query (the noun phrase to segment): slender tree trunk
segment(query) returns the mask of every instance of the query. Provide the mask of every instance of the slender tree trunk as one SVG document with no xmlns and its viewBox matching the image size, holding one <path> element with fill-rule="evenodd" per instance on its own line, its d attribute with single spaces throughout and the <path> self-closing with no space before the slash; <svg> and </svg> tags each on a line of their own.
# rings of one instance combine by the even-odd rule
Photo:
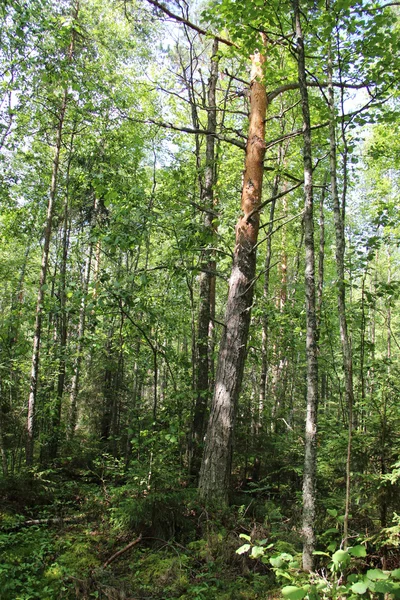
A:
<svg viewBox="0 0 400 600">
<path fill-rule="evenodd" d="M 266 398 L 266 394 L 268 370 L 268 341 L 269 319 L 268 305 L 271 261 L 272 255 L 272 235 L 274 224 L 274 220 L 276 200 L 271 202 L 270 210 L 266 253 L 264 266 L 265 270 L 263 292 L 264 304 L 264 308 L 262 320 L 262 334 L 261 357 L 260 387 L 259 394 L 258 413 L 256 429 L 257 435 L 262 428 L 262 421 Z M 273 185 L 272 196 L 276 196 L 278 192 L 279 179 L 276 177 Z"/>
<path fill-rule="evenodd" d="M 304 43 L 300 15 L 300 9 L 298 0 L 293 0 L 296 29 L 296 38 L 299 86 L 302 104 L 304 147 L 303 153 L 304 167 L 304 189 L 305 199 L 304 222 L 305 254 L 306 327 L 307 383 L 307 405 L 305 439 L 305 456 L 303 482 L 303 569 L 310 572 L 313 568 L 314 562 L 313 552 L 315 548 L 316 483 L 317 424 L 318 388 L 317 341 L 315 278 L 315 254 L 314 239 L 313 206 L 312 155 L 311 131 L 309 103 L 306 76 Z"/>
<path fill-rule="evenodd" d="M 199 492 L 202 499 L 207 502 L 219 502 L 226 504 L 228 500 L 232 454 L 233 435 L 238 401 L 243 373 L 250 320 L 256 264 L 256 252 L 255 245 L 258 237 L 265 149 L 265 123 L 267 100 L 262 67 L 265 58 L 257 52 L 252 57 L 251 87 L 250 92 L 251 110 L 242 193 L 242 208 L 244 215 L 239 220 L 236 227 L 236 242 L 225 317 L 225 324 L 222 335 L 214 393 L 201 467 L 199 483 Z"/>
<path fill-rule="evenodd" d="M 318 273 L 317 300 L 317 326 L 318 338 L 319 340 L 322 317 L 323 294 L 324 278 L 325 241 L 325 228 L 324 207 L 327 178 L 328 174 L 326 172 L 324 179 L 323 187 L 321 193 L 320 204 L 319 227 L 320 232 L 319 241 Z"/>
<path fill-rule="evenodd" d="M 41 339 L 44 295 L 47 275 L 52 225 L 55 201 L 56 197 L 59 168 L 62 140 L 62 135 L 67 103 L 67 91 L 65 89 L 58 118 L 55 153 L 53 161 L 51 184 L 49 197 L 44 235 L 44 241 L 36 309 L 36 316 L 34 332 L 33 348 L 28 407 L 26 454 L 26 463 L 29 467 L 33 464 L 35 419 L 35 414 L 39 366 L 39 355 Z"/>
<path fill-rule="evenodd" d="M 66 278 L 70 231 L 69 214 L 69 178 L 72 156 L 72 152 L 74 133 L 71 138 L 70 150 L 67 168 L 66 181 L 66 194 L 64 204 L 64 208 L 62 238 L 62 251 L 60 271 L 59 298 L 60 305 L 59 326 L 59 351 L 60 355 L 57 382 L 57 387 L 56 402 L 53 415 L 51 436 L 49 446 L 49 457 L 53 459 L 57 456 L 59 443 L 61 420 L 62 402 L 64 391 L 66 372 L 66 357 L 67 345 L 68 319 L 66 309 Z"/>
<path fill-rule="evenodd" d="M 26 450 L 26 462 L 27 466 L 33 465 L 34 449 L 35 417 L 36 402 L 39 368 L 39 358 L 41 338 L 44 295 L 47 275 L 52 226 L 57 189 L 64 123 L 66 113 L 68 97 L 68 89 L 65 87 L 59 113 L 56 134 L 56 141 L 46 219 L 44 234 L 44 241 L 36 309 L 36 315 L 34 331 L 33 347 L 28 406 Z M 71 63 L 73 57 L 75 41 L 75 33 L 73 33 L 68 52 L 68 58 Z M 78 1 L 74 8 L 74 18 L 78 18 L 79 5 Z"/>
<path fill-rule="evenodd" d="M 346 488 L 345 511 L 343 530 L 343 538 L 344 547 L 347 547 L 350 504 L 350 486 L 351 456 L 353 413 L 354 396 L 353 391 L 353 369 L 351 343 L 348 331 L 346 308 L 344 258 L 345 258 L 344 209 L 340 205 L 337 181 L 336 129 L 335 124 L 335 107 L 333 81 L 332 53 L 330 49 L 328 61 L 328 97 L 330 112 L 329 128 L 330 136 L 330 163 L 331 193 L 334 210 L 334 215 L 336 246 L 337 294 L 338 309 L 345 384 L 345 396 L 348 409 L 348 441 L 346 467 Z M 344 206 L 345 198 L 342 200 Z"/>
<path fill-rule="evenodd" d="M 78 410 L 77 401 L 78 397 L 81 371 L 81 366 L 83 355 L 83 346 L 85 330 L 87 294 L 90 277 L 91 262 L 92 256 L 92 245 L 90 242 L 84 269 L 82 291 L 82 298 L 79 316 L 78 335 L 76 356 L 73 375 L 71 383 L 70 400 L 69 438 L 72 439 L 74 436 L 77 423 Z"/>
<path fill-rule="evenodd" d="M 204 181 L 202 188 L 202 207 L 204 211 L 204 234 L 207 239 L 202 258 L 199 291 L 199 308 L 196 349 L 196 398 L 193 421 L 192 434 L 192 442 L 193 446 L 190 464 L 190 473 L 193 478 L 197 478 L 200 467 L 209 391 L 209 369 L 210 361 L 209 352 L 210 346 L 209 341 L 211 316 L 214 311 L 212 304 L 212 299 L 215 303 L 215 293 L 212 294 L 212 281 L 213 277 L 212 270 L 214 263 L 211 250 L 207 248 L 211 243 L 214 237 L 214 228 L 213 224 L 214 216 L 215 154 L 215 134 L 217 126 L 216 95 L 216 89 L 218 78 L 218 41 L 214 40 L 212 51 L 210 76 L 208 84 L 208 110 L 207 131 L 211 132 L 206 136 L 206 155 Z"/>
<path fill-rule="evenodd" d="M 6 447 L 5 445 L 3 420 L 2 397 L 2 388 L 0 385 L 0 451 L 2 464 L 3 476 L 7 478 L 8 472 L 8 464 Z"/>
</svg>

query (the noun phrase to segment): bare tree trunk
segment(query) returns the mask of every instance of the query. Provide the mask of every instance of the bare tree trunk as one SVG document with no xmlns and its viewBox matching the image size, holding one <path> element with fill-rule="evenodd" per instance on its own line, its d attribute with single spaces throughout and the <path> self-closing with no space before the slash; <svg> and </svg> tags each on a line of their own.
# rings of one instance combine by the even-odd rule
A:
<svg viewBox="0 0 400 600">
<path fill-rule="evenodd" d="M 328 175 L 326 172 L 324 179 L 323 187 L 321 192 L 320 203 L 319 230 L 320 230 L 319 243 L 318 272 L 317 301 L 317 327 L 318 337 L 319 339 L 322 316 L 323 295 L 324 275 L 325 244 L 325 229 L 324 206 L 326 188 Z"/>
<path fill-rule="evenodd" d="M 79 316 L 78 335 L 76 356 L 73 375 L 71 385 L 70 400 L 69 438 L 72 439 L 74 436 L 77 423 L 78 410 L 77 401 L 78 397 L 81 371 L 81 366 L 83 354 L 83 346 L 85 330 L 87 294 L 90 277 L 91 262 L 92 256 L 92 245 L 90 242 L 84 268 L 81 305 Z"/>
<path fill-rule="evenodd" d="M 273 231 L 276 200 L 272 200 L 270 210 L 266 253 L 264 266 L 265 270 L 263 291 L 264 307 L 262 322 L 261 361 L 260 386 L 259 392 L 258 413 L 256 429 L 258 435 L 262 425 L 262 418 L 265 405 L 268 370 L 268 341 L 269 315 L 267 305 L 269 294 L 270 270 L 272 254 L 272 235 Z M 272 196 L 276 196 L 278 192 L 279 179 L 276 177 L 273 185 Z"/>
<path fill-rule="evenodd" d="M 0 450 L 2 465 L 3 475 L 6 477 L 8 474 L 8 466 L 7 453 L 5 444 L 4 433 L 3 420 L 2 397 L 2 388 L 0 384 Z"/>
<path fill-rule="evenodd" d="M 225 323 L 221 341 L 214 393 L 200 473 L 199 492 L 202 499 L 208 502 L 218 501 L 226 504 L 228 500 L 232 454 L 233 435 L 238 401 L 243 373 L 250 320 L 256 264 L 256 251 L 255 246 L 258 236 L 265 149 L 265 123 L 267 100 L 262 67 L 265 58 L 257 52 L 252 57 L 251 87 L 250 91 L 251 109 L 241 204 L 244 215 L 239 220 L 236 227 L 236 242 L 225 317 Z"/>
<path fill-rule="evenodd" d="M 36 309 L 36 316 L 34 332 L 33 348 L 28 405 L 27 431 L 26 452 L 26 464 L 30 467 L 33 463 L 34 446 L 35 412 L 38 380 L 39 364 L 39 355 L 41 339 L 44 294 L 47 275 L 52 225 L 55 201 L 56 197 L 63 129 L 64 122 L 67 104 L 67 90 L 65 90 L 58 118 L 55 153 L 53 161 L 51 184 L 47 211 L 41 267 Z"/>
<path fill-rule="evenodd" d="M 212 294 L 212 281 L 213 277 L 212 270 L 214 263 L 211 251 L 208 247 L 214 237 L 214 196 L 215 174 L 215 135 L 217 124 L 216 99 L 216 89 L 218 78 L 218 41 L 214 40 L 212 51 L 210 76 L 208 84 L 208 108 L 207 131 L 211 132 L 206 136 L 206 157 L 204 179 L 202 190 L 202 207 L 204 211 L 204 234 L 207 239 L 206 246 L 203 250 L 201 262 L 202 271 L 200 275 L 199 306 L 196 351 L 196 401 L 194 411 L 192 434 L 192 442 L 193 446 L 190 464 L 190 473 L 193 478 L 197 478 L 200 467 L 209 391 L 209 369 L 210 361 L 209 352 L 210 346 L 209 342 L 211 315 L 214 311 L 212 304 L 212 298 L 215 303 L 215 293 Z"/>
<path fill-rule="evenodd" d="M 304 189 L 305 199 L 304 222 L 305 244 L 305 282 L 306 304 L 306 344 L 307 366 L 307 407 L 305 437 L 305 456 L 303 482 L 303 570 L 312 571 L 314 563 L 313 553 L 315 546 L 316 480 L 317 427 L 318 381 L 316 305 L 315 282 L 315 255 L 314 238 L 313 205 L 312 155 L 311 130 L 309 104 L 306 76 L 304 42 L 301 23 L 299 1 L 293 0 L 296 29 L 296 38 L 299 86 L 302 104 L 304 148 L 303 152 L 304 168 Z"/>
<path fill-rule="evenodd" d="M 67 106 L 68 96 L 68 89 L 65 87 L 58 117 L 55 151 L 53 162 L 51 181 L 44 234 L 44 241 L 36 309 L 36 315 L 34 331 L 33 348 L 28 405 L 27 430 L 26 451 L 26 465 L 30 467 L 33 463 L 34 449 L 35 415 L 36 402 L 39 368 L 39 358 L 41 338 L 44 295 L 47 275 L 50 245 L 52 230 L 52 225 L 57 189 L 60 159 L 63 133 L 63 129 Z M 75 33 L 73 32 L 68 51 L 68 58 L 71 63 L 73 57 L 75 41 Z M 77 19 L 79 8 L 79 2 L 74 6 L 74 18 Z"/>
<path fill-rule="evenodd" d="M 68 320 L 66 310 L 66 275 L 70 233 L 69 212 L 69 178 L 72 155 L 74 132 L 72 132 L 66 178 L 66 194 L 64 204 L 64 208 L 62 238 L 62 251 L 60 271 L 59 298 L 60 305 L 59 326 L 59 368 L 58 372 L 56 402 L 54 409 L 52 421 L 52 429 L 49 444 L 49 457 L 53 459 L 57 457 L 60 433 L 62 402 L 64 391 L 66 371 L 66 360 L 67 342 Z"/>
<path fill-rule="evenodd" d="M 353 370 L 351 342 L 348 330 L 346 308 L 344 260 L 345 256 L 344 211 L 345 199 L 343 197 L 343 208 L 340 205 L 337 182 L 336 130 L 335 129 L 335 107 L 333 81 L 332 53 L 330 49 L 328 61 L 328 97 L 330 112 L 329 128 L 330 138 L 330 162 L 331 192 L 334 210 L 334 215 L 336 246 L 337 294 L 338 309 L 345 384 L 345 396 L 348 409 L 348 441 L 346 467 L 346 488 L 345 511 L 343 527 L 343 543 L 345 548 L 347 547 L 350 504 L 350 487 L 351 453 L 354 397 L 353 390 Z"/>
</svg>

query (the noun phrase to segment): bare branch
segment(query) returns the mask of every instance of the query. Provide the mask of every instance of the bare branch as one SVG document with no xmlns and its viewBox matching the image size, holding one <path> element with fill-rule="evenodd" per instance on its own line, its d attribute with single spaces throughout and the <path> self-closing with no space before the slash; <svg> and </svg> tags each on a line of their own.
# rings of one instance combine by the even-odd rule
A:
<svg viewBox="0 0 400 600">
<path fill-rule="evenodd" d="M 142 538 L 142 534 L 140 534 L 139 537 L 119 551 L 112 555 L 103 565 L 103 569 L 105 569 L 110 564 L 117 558 L 136 545 L 140 542 Z"/>
<path fill-rule="evenodd" d="M 268 103 L 270 103 L 279 95 L 284 92 L 291 90 L 299 89 L 299 82 L 292 82 L 280 86 L 267 94 Z M 332 85 L 336 87 L 348 89 L 362 89 L 366 87 L 371 84 L 365 83 L 358 84 L 342 83 L 337 82 Z M 328 82 L 307 82 L 307 87 L 317 87 L 319 88 L 328 87 Z"/>
<path fill-rule="evenodd" d="M 246 218 L 246 222 L 248 222 L 251 217 L 256 213 L 261 211 L 266 205 L 288 194 L 293 191 L 299 187 L 304 184 L 303 180 L 299 182 L 299 183 L 292 187 L 287 190 L 285 190 L 261 203 L 261 205 L 256 208 L 248 214 Z"/>
<path fill-rule="evenodd" d="M 124 113 L 123 114 L 124 117 L 131 121 L 144 124 L 153 124 L 165 129 L 192 134 L 213 135 L 217 139 L 224 142 L 229 143 L 238 147 L 245 150 L 246 146 L 244 142 L 239 141 L 232 138 L 227 138 L 221 135 L 204 129 L 181 126 L 178 126 L 171 123 L 158 121 L 154 119 L 150 118 L 146 119 L 139 119 L 131 117 Z"/>
<path fill-rule="evenodd" d="M 220 42 L 232 47 L 238 48 L 238 46 L 233 42 L 224 38 L 215 35 L 208 31 L 201 28 L 195 24 L 184 18 L 171 12 L 167 7 L 160 3 L 155 0 L 147 0 L 147 2 L 160 10 L 165 14 L 176 21 L 183 24 L 197 32 L 203 35 L 209 36 L 214 38 Z"/>
</svg>

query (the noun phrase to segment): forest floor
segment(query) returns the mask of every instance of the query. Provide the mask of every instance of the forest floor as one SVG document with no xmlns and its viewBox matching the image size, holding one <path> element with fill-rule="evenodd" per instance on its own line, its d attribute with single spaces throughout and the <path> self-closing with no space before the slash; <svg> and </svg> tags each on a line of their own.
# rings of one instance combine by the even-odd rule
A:
<svg viewBox="0 0 400 600">
<path fill-rule="evenodd" d="M 262 521 L 257 523 L 248 509 L 253 500 L 245 496 L 245 504 L 211 514 L 198 504 L 194 490 L 187 488 L 137 493 L 124 481 L 110 483 L 88 472 L 63 472 L 55 470 L 0 480 L 0 600 L 56 600 L 60 599 L 155 600 L 251 600 L 281 597 L 271 566 L 235 552 L 244 543 L 239 534 L 250 535 L 258 539 L 274 537 Z M 289 543 L 280 543 L 280 551 L 300 550 Z"/>
</svg>

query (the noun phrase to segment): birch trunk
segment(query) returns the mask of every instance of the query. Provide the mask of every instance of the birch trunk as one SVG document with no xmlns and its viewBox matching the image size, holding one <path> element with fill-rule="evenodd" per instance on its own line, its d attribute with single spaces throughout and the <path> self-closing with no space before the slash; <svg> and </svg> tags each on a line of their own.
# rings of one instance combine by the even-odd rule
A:
<svg viewBox="0 0 400 600">
<path fill-rule="evenodd" d="M 65 87 L 58 117 L 58 121 L 56 133 L 56 140 L 48 204 L 44 234 L 44 243 L 42 257 L 37 300 L 33 343 L 33 347 L 28 405 L 26 450 L 26 462 L 27 466 L 33 465 L 34 449 L 35 419 L 36 402 L 39 368 L 39 358 L 42 328 L 43 306 L 45 287 L 47 275 L 52 226 L 57 189 L 64 122 L 66 113 L 68 97 L 68 91 Z M 75 42 L 75 33 L 73 33 L 68 52 L 68 59 L 71 63 L 73 57 Z M 74 11 L 74 18 L 78 18 L 79 4 L 76 4 Z"/>
</svg>

